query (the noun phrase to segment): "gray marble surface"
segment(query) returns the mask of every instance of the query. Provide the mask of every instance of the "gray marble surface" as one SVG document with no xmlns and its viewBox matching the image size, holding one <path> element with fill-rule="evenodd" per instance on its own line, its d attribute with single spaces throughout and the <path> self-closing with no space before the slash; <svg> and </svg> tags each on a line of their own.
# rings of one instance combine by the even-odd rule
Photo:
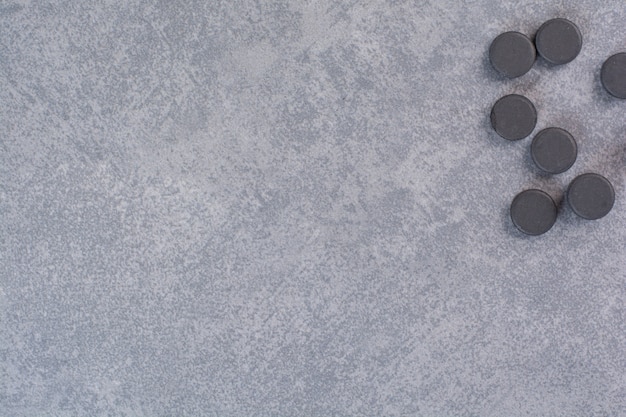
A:
<svg viewBox="0 0 626 417">
<path fill-rule="evenodd" d="M 610 98 L 599 82 L 600 65 L 609 55 L 626 49 L 626 6 L 623 0 L 597 1 L 252 1 L 68 1 L 0 0 L 0 416 L 626 416 L 626 102 Z M 597 222 L 578 219 L 564 203 L 558 221 L 548 234 L 530 239 L 517 232 L 508 218 L 508 205 L 517 191 L 538 186 L 560 201 L 571 178 L 592 170 L 611 179 L 618 195 L 613 212 Z M 489 68 L 486 53 L 491 40 L 502 31 L 518 30 L 531 35 L 547 19 L 560 16 L 578 23 L 585 39 L 581 54 L 571 64 L 553 68 L 540 60 L 528 74 L 516 80 L 502 80 Z M 537 130 L 550 126 L 566 128 L 579 140 L 579 158 L 571 170 L 558 176 L 540 175 L 529 157 L 530 138 L 511 144 L 491 131 L 487 115 L 496 99 L 512 92 L 528 95 L 539 111 Z"/>
</svg>

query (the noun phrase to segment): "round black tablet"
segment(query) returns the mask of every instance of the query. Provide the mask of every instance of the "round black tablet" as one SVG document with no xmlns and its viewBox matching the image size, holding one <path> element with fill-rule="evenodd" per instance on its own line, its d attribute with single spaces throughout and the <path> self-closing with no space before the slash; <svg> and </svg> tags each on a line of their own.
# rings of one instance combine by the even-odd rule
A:
<svg viewBox="0 0 626 417">
<path fill-rule="evenodd" d="M 552 127 L 543 130 L 536 135 L 533 140 L 531 146 L 531 156 L 537 166 L 542 170 L 548 173 L 557 174 L 567 171 L 574 163 L 577 157 L 577 145 L 573 136 L 568 132 L 563 129 Z"/>
<path fill-rule="evenodd" d="M 602 176 L 594 173 L 586 173 L 575 178 L 571 183 L 568 189 L 567 197 L 569 204 L 574 212 L 581 217 L 590 220 L 602 218 L 610 212 L 614 204 L 615 194 L 613 187 L 609 180 Z"/>
<path fill-rule="evenodd" d="M 581 50 L 582 46 L 582 35 L 578 27 L 569 20 L 561 18 L 557 18 L 545 22 L 539 29 L 535 37 L 535 41 L 537 52 L 547 61 L 555 65 L 559 65 L 568 63 L 575 59 Z"/>
<path fill-rule="evenodd" d="M 608 58 L 602 66 L 601 75 L 601 80 L 604 87 L 610 94 L 618 98 L 626 99 L 626 53 L 618 53 Z"/>
<path fill-rule="evenodd" d="M 510 209 L 511 218 L 515 226 L 522 232 L 529 235 L 539 235 L 548 231 L 555 223 L 557 216 L 557 207 L 553 199 L 546 193 L 537 189 L 530 189 L 520 192 L 513 200 Z"/>
<path fill-rule="evenodd" d="M 536 52 L 535 47 L 531 40 L 524 34 L 517 32 L 505 32 L 496 37 L 491 44 L 489 51 L 489 58 L 492 65 L 499 73 L 509 78 L 515 78 L 523 75 L 530 70 L 536 59 Z"/>
<path fill-rule="evenodd" d="M 502 137 L 510 141 L 519 140 L 528 136 L 534 130 L 537 120 L 537 115 L 536 110 L 532 102 L 527 98 L 520 95 L 512 94 L 500 98 L 493 106 L 490 117 L 492 126 L 497 133 Z"/>
</svg>

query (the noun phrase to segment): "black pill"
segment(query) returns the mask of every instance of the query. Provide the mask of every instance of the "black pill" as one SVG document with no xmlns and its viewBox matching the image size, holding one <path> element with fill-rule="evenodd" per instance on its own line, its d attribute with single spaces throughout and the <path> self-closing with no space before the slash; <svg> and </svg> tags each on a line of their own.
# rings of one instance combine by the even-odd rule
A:
<svg viewBox="0 0 626 417">
<path fill-rule="evenodd" d="M 539 235 L 548 231 L 555 223 L 557 216 L 557 207 L 553 199 L 546 193 L 537 189 L 529 189 L 520 193 L 514 198 L 510 208 L 510 212 L 511 218 L 515 226 L 522 232 L 529 235 Z"/>
<path fill-rule="evenodd" d="M 568 132 L 563 129 L 553 127 L 545 129 L 538 133 L 534 138 L 531 145 L 531 155 L 536 165 L 543 171 L 553 174 L 558 174 L 566 171 L 575 163 L 577 156 L 577 145 L 573 136 Z"/>
<path fill-rule="evenodd" d="M 492 65 L 499 73 L 509 78 L 515 78 L 523 75 L 530 70 L 536 59 L 536 52 L 535 47 L 530 39 L 524 34 L 517 32 L 505 32 L 496 37 L 491 44 L 489 51 L 489 58 Z"/>
<path fill-rule="evenodd" d="M 535 42 L 537 51 L 544 59 L 553 64 L 558 65 L 569 63 L 577 57 L 582 47 L 582 34 L 576 25 L 567 19 L 557 18 L 545 22 L 539 29 L 535 38 Z"/>
<path fill-rule="evenodd" d="M 626 53 L 618 53 L 608 58 L 602 66 L 601 75 L 601 80 L 604 87 L 610 94 L 618 98 L 626 99 Z"/>
<path fill-rule="evenodd" d="M 500 98 L 494 105 L 491 112 L 491 124 L 495 131 L 502 137 L 510 141 L 519 140 L 528 136 L 534 130 L 537 119 L 536 109 L 530 100 L 525 97 L 520 95 L 512 94 Z"/>
<path fill-rule="evenodd" d="M 602 218 L 610 212 L 614 204 L 615 194 L 613 187 L 608 179 L 598 174 L 592 173 L 586 173 L 575 178 L 570 185 L 568 189 L 567 197 L 569 204 L 574 212 L 581 217 L 590 220 Z"/>
</svg>

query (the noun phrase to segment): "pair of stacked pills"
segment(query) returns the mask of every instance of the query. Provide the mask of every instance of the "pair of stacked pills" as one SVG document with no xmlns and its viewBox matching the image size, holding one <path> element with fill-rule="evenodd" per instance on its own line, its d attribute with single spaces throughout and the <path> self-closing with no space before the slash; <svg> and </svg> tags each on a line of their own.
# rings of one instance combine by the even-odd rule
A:
<svg viewBox="0 0 626 417">
<path fill-rule="evenodd" d="M 537 53 L 551 65 L 562 65 L 573 61 L 582 49 L 582 35 L 577 26 L 567 19 L 557 18 L 546 22 L 538 29 L 534 42 L 520 32 L 506 32 L 498 36 L 492 43 L 489 50 L 489 56 L 492 66 L 501 74 L 509 78 L 515 78 L 523 75 L 530 70 L 536 60 Z M 587 173 L 574 178 L 567 191 L 567 200 L 574 213 L 583 218 L 592 220 L 604 217 L 613 207 L 615 195 L 612 185 L 605 177 L 594 173 Z M 559 174 L 568 170 L 576 161 L 578 148 L 574 137 L 563 128 L 551 127 L 540 131 L 534 138 L 530 147 L 531 156 L 538 168 L 549 174 Z M 557 205 L 546 192 L 536 189 L 529 189 L 520 193 L 514 198 L 510 208 L 512 221 L 519 230 L 529 235 L 540 235 L 550 230 L 557 218 Z M 516 141 L 529 136 L 536 126 L 537 112 L 532 102 L 524 96 L 513 94 L 500 98 L 491 110 L 491 124 L 495 131 L 506 140 Z M 626 98 L 626 52 L 611 56 L 604 64 L 601 73 L 602 84 L 611 95 L 620 98 Z"/>
</svg>

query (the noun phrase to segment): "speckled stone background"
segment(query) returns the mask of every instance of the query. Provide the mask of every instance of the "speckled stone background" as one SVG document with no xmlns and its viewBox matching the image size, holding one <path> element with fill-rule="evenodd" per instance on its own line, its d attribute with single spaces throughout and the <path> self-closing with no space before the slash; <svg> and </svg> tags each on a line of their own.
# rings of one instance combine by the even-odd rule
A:
<svg viewBox="0 0 626 417">
<path fill-rule="evenodd" d="M 0 416 L 626 416 L 626 102 L 610 98 L 599 82 L 600 65 L 609 55 L 626 49 L 626 4 L 621 0 L 602 1 L 276 1 L 0 1 Z M 578 219 L 565 204 L 552 231 L 538 238 L 523 237 L 511 224 L 507 208 L 517 191 L 539 186 L 560 201 L 571 178 L 591 170 L 609 177 L 618 192 L 613 212 L 594 222 Z M 513 143 L 498 138 L 489 127 L 488 113 L 499 96 L 514 92 L 527 95 L 538 106 L 538 129 L 563 126 L 579 140 L 579 159 L 569 172 L 556 176 L 541 175 L 529 159 L 529 139 Z M 528 74 L 516 80 L 500 79 L 489 66 L 486 53 L 491 40 L 502 31 L 519 30 L 530 35 L 547 19 L 559 16 L 576 21 L 585 37 L 582 53 L 571 64 L 554 68 L 540 60 Z"/>
</svg>

